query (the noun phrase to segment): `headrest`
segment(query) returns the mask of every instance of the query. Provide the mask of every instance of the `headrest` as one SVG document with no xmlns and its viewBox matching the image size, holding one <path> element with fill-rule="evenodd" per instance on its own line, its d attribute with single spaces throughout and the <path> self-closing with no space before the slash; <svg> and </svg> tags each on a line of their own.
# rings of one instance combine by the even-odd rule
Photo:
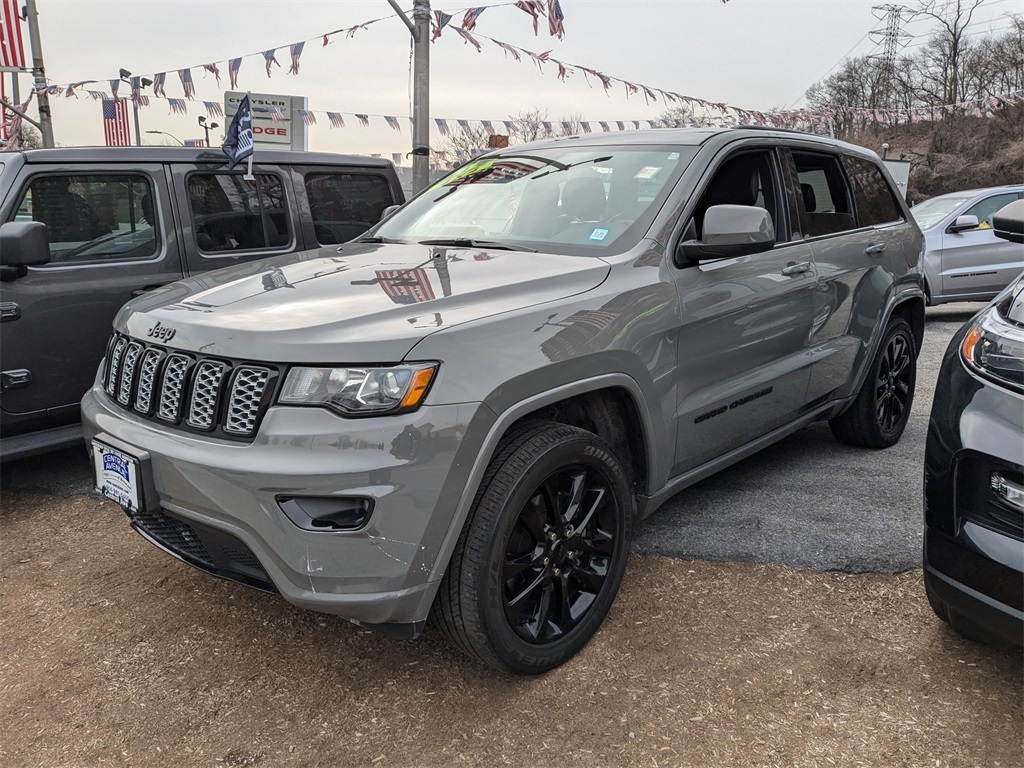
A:
<svg viewBox="0 0 1024 768">
<path fill-rule="evenodd" d="M 606 201 L 604 185 L 600 180 L 591 176 L 582 176 L 568 181 L 563 188 L 561 197 L 562 203 L 562 211 L 570 217 L 580 221 L 600 221 L 604 219 L 606 210 Z"/>
<path fill-rule="evenodd" d="M 806 212 L 816 212 L 816 198 L 814 188 L 809 184 L 803 182 L 800 186 Z"/>
</svg>

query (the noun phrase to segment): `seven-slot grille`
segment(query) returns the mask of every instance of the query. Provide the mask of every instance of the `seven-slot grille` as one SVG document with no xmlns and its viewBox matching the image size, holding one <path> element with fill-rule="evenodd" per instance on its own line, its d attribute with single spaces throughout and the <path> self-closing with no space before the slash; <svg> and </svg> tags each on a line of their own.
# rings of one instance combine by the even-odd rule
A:
<svg viewBox="0 0 1024 768">
<path fill-rule="evenodd" d="M 226 436 L 237 438 L 251 437 L 256 433 L 262 414 L 272 395 L 277 373 L 274 368 L 248 363 L 235 364 L 229 361 L 169 351 L 115 334 L 109 345 L 104 384 L 105 391 L 121 405 L 147 417 L 153 417 L 165 423 L 203 432 L 221 432 Z"/>
</svg>

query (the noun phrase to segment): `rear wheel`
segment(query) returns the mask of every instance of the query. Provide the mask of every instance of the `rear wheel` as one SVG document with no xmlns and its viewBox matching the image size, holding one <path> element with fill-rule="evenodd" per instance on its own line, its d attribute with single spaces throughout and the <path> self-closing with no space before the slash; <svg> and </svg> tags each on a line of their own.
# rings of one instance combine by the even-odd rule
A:
<svg viewBox="0 0 1024 768">
<path fill-rule="evenodd" d="M 443 631 L 465 652 L 500 670 L 520 674 L 540 674 L 558 666 L 578 652 L 598 630 L 612 604 L 625 571 L 632 528 L 633 504 L 625 471 L 615 455 L 599 436 L 576 427 L 554 423 L 540 423 L 520 430 L 503 441 L 489 466 L 438 593 L 435 616 Z"/>
<path fill-rule="evenodd" d="M 916 380 L 916 348 L 911 327 L 903 318 L 895 317 L 889 322 L 881 344 L 856 399 L 849 409 L 829 422 L 833 435 L 842 442 L 862 447 L 875 448 L 887 448 L 898 442 L 906 426 L 912 405 Z"/>
</svg>

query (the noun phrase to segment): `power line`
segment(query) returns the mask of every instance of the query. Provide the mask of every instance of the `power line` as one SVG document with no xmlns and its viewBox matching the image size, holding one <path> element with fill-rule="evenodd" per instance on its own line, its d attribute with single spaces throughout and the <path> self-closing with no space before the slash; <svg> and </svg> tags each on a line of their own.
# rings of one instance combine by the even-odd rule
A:
<svg viewBox="0 0 1024 768">
<path fill-rule="evenodd" d="M 893 4 L 872 7 L 872 11 L 876 13 L 876 17 L 884 21 L 885 27 L 879 30 L 873 30 L 870 34 L 877 44 L 883 46 L 880 89 L 881 100 L 885 107 L 891 106 L 892 87 L 896 77 L 895 69 L 897 51 L 906 46 L 906 41 L 911 38 L 903 33 L 903 15 L 907 10 L 904 6 Z"/>
</svg>

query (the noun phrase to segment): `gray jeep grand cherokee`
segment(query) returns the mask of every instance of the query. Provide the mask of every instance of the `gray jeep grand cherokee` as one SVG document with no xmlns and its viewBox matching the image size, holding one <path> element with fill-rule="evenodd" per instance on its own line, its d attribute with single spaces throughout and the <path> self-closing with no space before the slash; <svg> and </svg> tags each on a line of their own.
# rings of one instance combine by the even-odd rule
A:
<svg viewBox="0 0 1024 768">
<path fill-rule="evenodd" d="M 130 303 L 118 315 L 103 366 L 81 405 L 98 488 L 124 506 L 134 528 L 158 547 L 203 570 L 279 594 L 291 602 L 404 638 L 418 636 L 432 607 L 439 626 L 465 652 L 499 669 L 526 674 L 548 671 L 580 650 L 604 620 L 622 580 L 634 526 L 671 495 L 816 420 L 828 420 L 839 440 L 876 449 L 900 439 L 911 405 L 924 318 L 920 232 L 875 155 L 853 145 L 788 131 L 731 129 L 634 132 L 554 140 L 496 151 L 453 172 L 355 242 L 197 276 L 154 291 Z"/>
</svg>

